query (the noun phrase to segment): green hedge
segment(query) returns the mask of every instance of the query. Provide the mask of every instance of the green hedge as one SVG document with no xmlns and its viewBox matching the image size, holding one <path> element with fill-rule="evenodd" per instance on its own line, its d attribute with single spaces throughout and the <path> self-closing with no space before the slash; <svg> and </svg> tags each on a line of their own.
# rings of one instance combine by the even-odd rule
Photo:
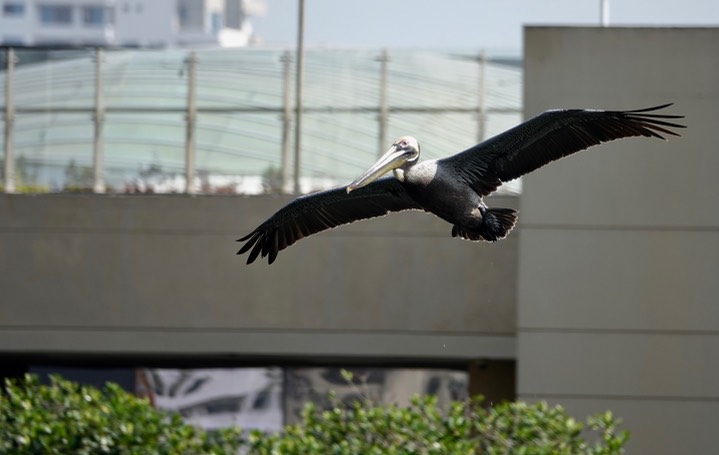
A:
<svg viewBox="0 0 719 455">
<path fill-rule="evenodd" d="M 388 406 L 375 406 L 367 402 L 357 402 L 348 407 L 338 403 L 329 410 L 322 411 L 310 405 L 304 410 L 302 423 L 286 427 L 283 433 L 268 435 L 253 431 L 249 438 L 250 453 L 295 455 L 312 453 L 325 454 L 475 454 L 566 455 L 585 454 L 602 455 L 621 454 L 629 433 L 616 431 L 617 422 L 609 412 L 591 418 L 584 424 L 572 418 L 560 407 L 551 407 L 544 402 L 529 405 L 521 402 L 505 403 L 489 408 L 482 407 L 479 399 L 463 402 L 454 402 L 447 412 L 440 411 L 435 396 L 415 397 L 409 407 Z"/>
<path fill-rule="evenodd" d="M 237 429 L 222 430 L 211 434 L 183 423 L 178 415 L 169 416 L 154 409 L 147 400 L 137 398 L 111 383 L 102 391 L 53 376 L 49 386 L 42 386 L 35 376 L 28 375 L 21 381 L 6 381 L 4 394 L 0 395 L 0 454 L 226 454 L 245 453 L 263 455 L 287 454 L 496 454 L 541 455 L 583 454 L 606 455 L 622 453 L 629 434 L 617 430 L 617 420 L 608 412 L 578 423 L 560 407 L 552 407 L 543 402 L 527 404 L 521 402 L 505 403 L 489 408 L 483 407 L 478 399 L 452 403 L 447 411 L 441 411 L 434 397 L 416 397 L 410 406 L 378 405 L 363 401 L 347 406 L 335 401 L 329 410 L 321 410 L 312 405 L 306 406 L 301 424 L 287 426 L 282 433 L 266 434 L 256 431 L 243 434 Z"/>
<path fill-rule="evenodd" d="M 41 385 L 37 377 L 29 374 L 21 381 L 5 380 L 5 392 L 0 398 L 0 454 L 139 454 L 236 454 L 240 441 L 238 429 L 223 430 L 211 435 L 205 431 L 183 423 L 179 415 L 169 416 L 154 409 L 148 401 L 128 393 L 115 384 L 109 384 L 102 390 L 68 381 L 53 375 L 49 386 Z"/>
</svg>

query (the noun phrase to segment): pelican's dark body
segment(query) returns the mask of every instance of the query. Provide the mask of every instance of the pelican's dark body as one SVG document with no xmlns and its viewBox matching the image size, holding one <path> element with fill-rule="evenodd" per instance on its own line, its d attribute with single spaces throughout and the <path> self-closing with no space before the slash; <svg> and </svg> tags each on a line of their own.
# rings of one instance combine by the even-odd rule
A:
<svg viewBox="0 0 719 455">
<path fill-rule="evenodd" d="M 460 184 L 439 160 L 428 160 L 411 167 L 404 173 L 404 183 L 410 196 L 424 209 L 451 223 L 470 223 L 474 218 L 473 212 L 483 203 L 481 197 L 466 184 Z"/>
<path fill-rule="evenodd" d="M 471 240 L 495 241 L 505 237 L 516 223 L 516 213 L 513 209 L 485 207 L 482 198 L 496 190 L 502 183 L 519 177 L 553 161 L 600 143 L 625 137 L 638 136 L 664 138 L 662 134 L 679 135 L 670 129 L 684 127 L 668 121 L 682 116 L 649 113 L 670 106 L 663 105 L 651 108 L 629 111 L 583 110 L 579 109 L 547 111 L 503 133 L 450 157 L 419 162 L 419 145 L 414 138 L 407 136 L 399 139 L 379 161 L 348 186 L 301 196 L 287 205 L 249 234 L 238 240 L 246 242 L 237 254 L 249 252 L 248 265 L 260 255 L 272 263 L 280 251 L 302 238 L 333 227 L 402 210 L 422 210 L 432 213 L 453 225 L 452 235 Z M 391 170 L 394 175 L 380 178 Z"/>
<path fill-rule="evenodd" d="M 470 185 L 457 180 L 451 165 L 441 160 L 428 160 L 411 167 L 404 172 L 404 179 L 403 183 L 408 194 L 423 210 L 430 212 L 453 225 L 452 235 L 471 240 L 481 240 L 494 241 L 505 236 L 508 231 L 513 227 L 516 217 L 512 209 L 488 209 L 484 204 L 480 195 Z M 494 234 L 485 228 L 492 227 L 485 225 L 485 218 L 502 211 L 509 217 L 506 231 Z"/>
</svg>

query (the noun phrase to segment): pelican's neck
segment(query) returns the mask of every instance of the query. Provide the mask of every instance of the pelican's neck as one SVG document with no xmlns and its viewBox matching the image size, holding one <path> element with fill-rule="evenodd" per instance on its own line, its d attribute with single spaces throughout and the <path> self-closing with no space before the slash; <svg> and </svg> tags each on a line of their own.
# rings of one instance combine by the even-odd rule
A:
<svg viewBox="0 0 719 455">
<path fill-rule="evenodd" d="M 397 168 L 393 169 L 393 173 L 396 179 L 402 182 L 406 182 L 406 175 L 414 166 L 418 164 L 418 159 L 416 158 L 406 162 Z"/>
</svg>

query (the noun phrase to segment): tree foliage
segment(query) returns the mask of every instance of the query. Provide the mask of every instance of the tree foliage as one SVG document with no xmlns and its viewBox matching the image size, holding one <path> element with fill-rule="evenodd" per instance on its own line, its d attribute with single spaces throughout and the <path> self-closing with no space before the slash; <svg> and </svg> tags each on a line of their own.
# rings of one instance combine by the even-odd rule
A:
<svg viewBox="0 0 719 455">
<path fill-rule="evenodd" d="M 252 431 L 249 438 L 250 453 L 262 455 L 278 454 L 291 455 L 314 453 L 343 455 L 356 454 L 388 454 L 393 455 L 426 454 L 470 454 L 561 455 L 606 455 L 621 454 L 628 437 L 628 433 L 617 431 L 617 422 L 609 412 L 588 419 L 586 423 L 579 422 L 569 416 L 561 406 L 552 407 L 544 402 L 529 404 L 520 402 L 504 403 L 488 408 L 482 407 L 480 399 L 452 403 L 447 413 L 438 409 L 436 396 L 415 397 L 408 408 L 393 405 L 375 406 L 368 402 L 358 401 L 349 406 L 337 403 L 330 410 L 321 410 L 312 405 L 306 406 L 301 424 L 287 426 L 284 432 L 270 435 Z"/>
<path fill-rule="evenodd" d="M 629 435 L 617 429 L 618 421 L 608 412 L 580 422 L 569 416 L 562 407 L 539 403 L 506 402 L 486 409 L 478 399 L 452 403 L 447 410 L 441 410 L 434 396 L 415 397 L 410 406 L 378 405 L 363 399 L 347 406 L 333 398 L 329 409 L 321 409 L 311 404 L 306 406 L 300 424 L 286 426 L 284 431 L 272 434 L 253 431 L 243 434 L 237 429 L 227 429 L 211 434 L 183 423 L 178 415 L 171 415 L 155 410 L 148 401 L 129 394 L 111 383 L 103 391 L 52 376 L 50 385 L 41 385 L 36 376 L 28 375 L 21 381 L 5 381 L 5 393 L 0 394 L 0 455 L 5 454 L 229 454 L 244 453 L 260 455 L 351 454 L 401 455 L 418 454 L 609 455 L 622 454 Z"/>
<path fill-rule="evenodd" d="M 238 429 L 229 429 L 210 434 L 203 430 L 183 423 L 179 415 L 169 415 L 154 409 L 148 401 L 128 393 L 115 384 L 109 384 L 102 390 L 68 381 L 52 375 L 50 385 L 42 385 L 35 375 L 26 375 L 23 381 L 5 380 L 5 392 L 0 395 L 0 454 L 79 454 L 237 454 L 240 442 Z"/>
</svg>

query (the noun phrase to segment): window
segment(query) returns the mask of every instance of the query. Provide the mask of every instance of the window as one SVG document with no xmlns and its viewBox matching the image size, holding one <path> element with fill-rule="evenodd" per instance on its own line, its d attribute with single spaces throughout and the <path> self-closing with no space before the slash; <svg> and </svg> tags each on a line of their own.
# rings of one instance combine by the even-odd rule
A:
<svg viewBox="0 0 719 455">
<path fill-rule="evenodd" d="M 103 26 L 106 22 L 106 10 L 104 6 L 83 6 L 82 11 L 83 25 L 90 27 L 99 27 Z"/>
<path fill-rule="evenodd" d="M 187 26 L 189 21 L 189 13 L 188 8 L 186 5 L 182 4 L 178 6 L 178 15 L 180 27 L 183 28 Z"/>
<path fill-rule="evenodd" d="M 223 16 L 221 12 L 212 12 L 210 18 L 211 16 L 211 25 L 213 34 L 217 34 L 222 29 L 223 25 Z"/>
<path fill-rule="evenodd" d="M 264 410 L 269 408 L 271 399 L 271 392 L 270 388 L 265 388 L 258 393 L 254 400 L 252 404 L 252 410 Z"/>
<path fill-rule="evenodd" d="M 3 10 L 3 16 L 10 17 L 20 17 L 24 15 L 25 11 L 25 4 L 21 2 L 15 1 L 6 1 L 3 4 L 2 12 Z"/>
<path fill-rule="evenodd" d="M 44 5 L 39 5 L 39 16 L 41 24 L 52 25 L 71 25 L 73 21 L 72 6 L 70 5 L 53 4 L 53 5 L 46 4 Z"/>
<path fill-rule="evenodd" d="M 3 36 L 0 40 L 0 44 L 7 46 L 21 46 L 25 44 L 25 40 L 21 37 L 9 35 L 9 36 L 5 35 L 7 36 Z"/>
</svg>

